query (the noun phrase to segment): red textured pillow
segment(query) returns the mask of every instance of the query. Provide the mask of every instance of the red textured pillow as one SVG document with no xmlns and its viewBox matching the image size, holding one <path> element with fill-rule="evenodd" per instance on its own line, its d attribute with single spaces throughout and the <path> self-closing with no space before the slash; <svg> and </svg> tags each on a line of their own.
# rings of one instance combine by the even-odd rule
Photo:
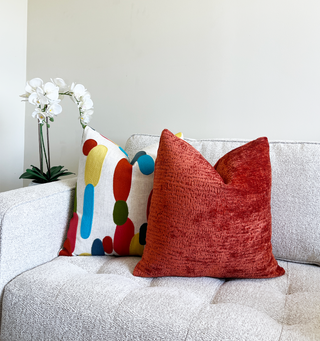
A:
<svg viewBox="0 0 320 341">
<path fill-rule="evenodd" d="M 260 138 L 236 149 L 223 156 L 213 168 L 206 159 L 188 143 L 176 137 L 167 130 L 163 130 L 161 137 L 155 168 L 153 193 L 150 210 L 145 249 L 141 260 L 134 269 L 133 275 L 144 277 L 177 276 L 188 276 L 193 277 L 204 276 L 224 278 L 269 278 L 283 275 L 285 271 L 279 266 L 272 253 L 271 236 L 271 210 L 270 206 L 271 190 L 271 167 L 269 155 L 269 146 L 267 138 Z"/>
</svg>

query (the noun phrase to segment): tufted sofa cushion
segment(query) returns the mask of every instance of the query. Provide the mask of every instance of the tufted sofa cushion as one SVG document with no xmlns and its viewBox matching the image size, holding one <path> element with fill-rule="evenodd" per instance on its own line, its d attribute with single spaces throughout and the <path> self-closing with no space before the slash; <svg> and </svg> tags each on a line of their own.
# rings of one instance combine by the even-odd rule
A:
<svg viewBox="0 0 320 341">
<path fill-rule="evenodd" d="M 47 340 L 176 340 L 199 340 L 290 341 L 320 340 L 320 267 L 282 261 L 278 263 L 287 271 L 283 277 L 254 280 L 250 279 L 226 280 L 205 277 L 197 278 L 166 277 L 154 279 L 135 277 L 131 274 L 140 257 L 130 257 L 98 256 L 96 257 L 59 257 L 50 262 L 24 273 L 10 282 L 5 289 L 1 335 L 1 341 Z"/>
</svg>

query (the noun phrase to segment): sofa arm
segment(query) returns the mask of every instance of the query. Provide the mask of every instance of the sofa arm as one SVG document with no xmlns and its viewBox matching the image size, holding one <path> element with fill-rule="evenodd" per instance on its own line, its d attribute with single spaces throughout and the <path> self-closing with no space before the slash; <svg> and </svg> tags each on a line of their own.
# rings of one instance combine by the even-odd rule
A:
<svg viewBox="0 0 320 341">
<path fill-rule="evenodd" d="M 12 279 L 23 272 L 34 267 L 51 260 L 57 256 L 60 248 L 62 246 L 72 212 L 76 178 L 70 179 L 47 184 L 38 185 L 0 193 L 0 300 L 1 300 L 4 286 Z"/>
</svg>

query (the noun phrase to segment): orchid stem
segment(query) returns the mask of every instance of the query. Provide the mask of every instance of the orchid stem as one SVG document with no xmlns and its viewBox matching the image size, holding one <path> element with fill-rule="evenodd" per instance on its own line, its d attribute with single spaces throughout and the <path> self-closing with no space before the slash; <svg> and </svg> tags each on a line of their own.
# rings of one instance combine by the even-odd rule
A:
<svg viewBox="0 0 320 341">
<path fill-rule="evenodd" d="M 49 132 L 48 117 L 46 118 L 47 132 L 47 145 L 48 161 L 48 172 L 49 178 L 51 177 L 51 173 L 50 171 L 51 167 L 50 162 L 50 153 L 49 138 Z"/>
<path fill-rule="evenodd" d="M 41 140 L 42 148 L 44 154 L 47 167 L 47 168 L 49 172 L 49 166 L 47 156 L 45 149 L 44 138 L 43 139 L 42 124 L 41 127 L 40 132 L 41 136 Z"/>
<path fill-rule="evenodd" d="M 38 134 L 39 150 L 39 154 L 40 170 L 42 174 L 43 172 L 43 161 L 42 144 L 41 138 L 42 132 L 42 127 L 40 123 L 38 123 Z"/>
</svg>

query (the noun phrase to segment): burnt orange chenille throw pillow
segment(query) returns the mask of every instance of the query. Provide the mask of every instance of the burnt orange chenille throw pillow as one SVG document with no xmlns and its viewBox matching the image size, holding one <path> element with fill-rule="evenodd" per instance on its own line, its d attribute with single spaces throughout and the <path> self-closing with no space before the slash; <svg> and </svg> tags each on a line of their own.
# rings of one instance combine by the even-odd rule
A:
<svg viewBox="0 0 320 341">
<path fill-rule="evenodd" d="M 285 271 L 279 266 L 272 253 L 271 236 L 271 210 L 270 206 L 271 190 L 271 167 L 269 155 L 269 146 L 267 138 L 260 138 L 235 149 L 224 156 L 212 167 L 206 159 L 188 143 L 176 137 L 167 130 L 163 130 L 155 166 L 153 194 L 151 201 L 145 249 L 141 260 L 134 269 L 134 275 L 144 277 L 177 276 L 188 276 L 192 277 L 203 276 L 226 278 L 269 278 L 283 275 Z"/>
</svg>

